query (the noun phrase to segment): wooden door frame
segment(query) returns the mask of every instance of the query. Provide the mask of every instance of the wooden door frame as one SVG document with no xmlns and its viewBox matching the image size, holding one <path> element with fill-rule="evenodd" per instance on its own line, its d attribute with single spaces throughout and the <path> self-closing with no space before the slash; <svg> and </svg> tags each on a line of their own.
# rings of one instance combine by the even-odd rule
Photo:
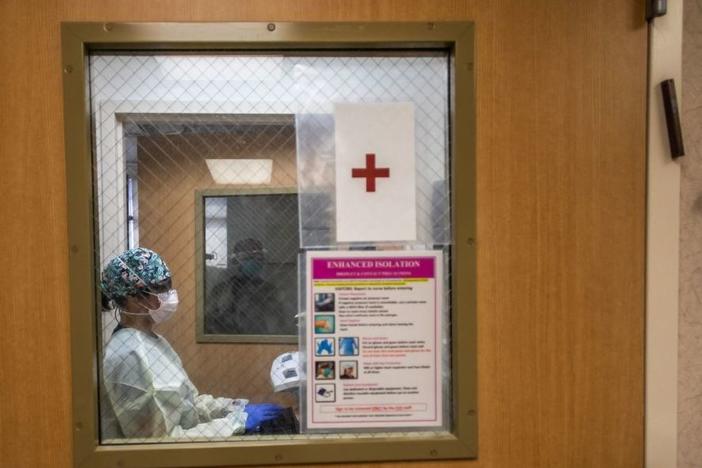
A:
<svg viewBox="0 0 702 468">
<path fill-rule="evenodd" d="M 675 79 L 678 90 L 678 102 L 681 102 L 682 30 L 683 8 L 682 2 L 668 2 L 668 13 L 649 24 L 649 57 L 647 161 L 648 165 L 647 186 L 646 307 L 645 380 L 645 463 L 647 468 L 665 468 L 677 466 L 678 337 L 679 289 L 680 199 L 680 165 L 671 158 L 659 82 L 671 78 Z"/>
</svg>

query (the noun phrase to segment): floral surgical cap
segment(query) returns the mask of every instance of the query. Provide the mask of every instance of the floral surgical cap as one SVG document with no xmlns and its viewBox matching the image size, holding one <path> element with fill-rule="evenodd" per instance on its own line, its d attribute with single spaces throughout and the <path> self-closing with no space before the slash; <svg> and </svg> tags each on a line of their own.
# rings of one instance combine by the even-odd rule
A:
<svg viewBox="0 0 702 468">
<path fill-rule="evenodd" d="M 101 288 L 104 294 L 111 300 L 120 300 L 134 295 L 170 278 L 171 274 L 167 266 L 160 256 L 152 250 L 140 247 L 128 250 L 117 257 L 113 258 L 104 269 L 102 273 Z"/>
</svg>

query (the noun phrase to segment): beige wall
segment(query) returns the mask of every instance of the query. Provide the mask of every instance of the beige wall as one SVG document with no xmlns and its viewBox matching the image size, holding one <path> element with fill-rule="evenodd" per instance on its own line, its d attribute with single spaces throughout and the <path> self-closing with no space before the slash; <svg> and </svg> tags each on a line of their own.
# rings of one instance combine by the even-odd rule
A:
<svg viewBox="0 0 702 468">
<path fill-rule="evenodd" d="M 227 187 L 214 183 L 204 160 L 218 156 L 274 159 L 271 186 L 294 186 L 296 182 L 294 129 L 277 127 L 251 127 L 244 137 L 221 134 L 213 136 L 147 136 L 138 138 L 138 159 L 140 244 L 162 254 L 172 272 L 181 303 L 175 319 L 160 326 L 158 331 L 165 335 L 181 357 L 192 380 L 201 392 L 215 395 L 248 398 L 254 401 L 276 401 L 287 404 L 295 403 L 290 394 L 273 394 L 269 377 L 270 364 L 275 356 L 297 346 L 289 344 L 198 344 L 195 340 L 195 306 L 196 298 L 195 257 L 195 190 Z"/>
<path fill-rule="evenodd" d="M 702 466 L 702 0 L 684 0 L 682 83 L 682 120 L 685 142 L 686 156 L 682 158 L 681 185 L 680 282 L 678 423 L 678 468 L 694 468 Z"/>
</svg>

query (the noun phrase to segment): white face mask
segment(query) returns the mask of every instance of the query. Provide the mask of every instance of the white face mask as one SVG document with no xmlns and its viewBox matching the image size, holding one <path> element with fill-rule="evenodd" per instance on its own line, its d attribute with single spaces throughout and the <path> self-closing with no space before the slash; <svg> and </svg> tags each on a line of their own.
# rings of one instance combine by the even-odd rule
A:
<svg viewBox="0 0 702 468">
<path fill-rule="evenodd" d="M 161 323 L 172 317 L 172 315 L 176 312 L 179 302 L 178 294 L 176 289 L 172 289 L 166 292 L 157 294 L 149 293 L 157 296 L 160 303 L 157 309 L 151 309 L 147 308 L 152 319 L 157 324 Z"/>
</svg>

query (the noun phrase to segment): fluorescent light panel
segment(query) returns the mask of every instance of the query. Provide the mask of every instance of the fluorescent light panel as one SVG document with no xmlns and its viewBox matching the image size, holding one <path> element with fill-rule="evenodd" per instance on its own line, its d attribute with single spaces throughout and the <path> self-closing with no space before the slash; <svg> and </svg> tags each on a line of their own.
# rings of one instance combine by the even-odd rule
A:
<svg viewBox="0 0 702 468">
<path fill-rule="evenodd" d="M 272 172 L 272 159 L 206 159 L 206 163 L 215 183 L 220 184 L 236 185 L 269 184 L 271 180 Z"/>
</svg>

